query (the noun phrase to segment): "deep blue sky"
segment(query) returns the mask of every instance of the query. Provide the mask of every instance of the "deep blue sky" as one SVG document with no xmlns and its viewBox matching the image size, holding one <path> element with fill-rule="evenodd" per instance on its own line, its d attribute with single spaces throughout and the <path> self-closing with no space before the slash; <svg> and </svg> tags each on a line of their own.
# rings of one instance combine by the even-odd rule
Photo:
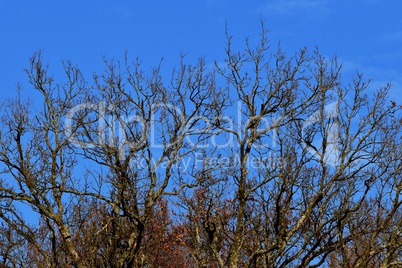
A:
<svg viewBox="0 0 402 268">
<path fill-rule="evenodd" d="M 70 59 L 82 67 L 88 76 L 102 64 L 101 55 L 122 59 L 124 51 L 128 50 L 132 58 L 139 56 L 145 63 L 156 65 L 163 55 L 167 65 L 177 64 L 180 50 L 189 53 L 189 59 L 205 55 L 209 61 L 224 59 L 224 32 L 227 21 L 231 34 L 236 37 L 236 42 L 243 42 L 244 37 L 257 38 L 260 30 L 259 21 L 261 16 L 271 32 L 272 45 L 274 48 L 280 39 L 284 50 L 291 54 L 301 47 L 306 46 L 312 49 L 317 45 L 325 55 L 337 54 L 344 65 L 346 74 L 358 69 L 367 76 L 374 79 L 374 85 L 379 85 L 391 80 L 396 91 L 402 87 L 402 1 L 398 0 L 260 0 L 240 1 L 236 0 L 162 1 L 136 1 L 120 0 L 110 1 L 100 0 L 94 1 L 76 0 L 64 1 L 0 0 L 0 96 L 9 96 L 14 93 L 15 85 L 18 81 L 26 83 L 27 79 L 21 69 L 27 65 L 29 56 L 38 49 L 44 49 L 44 55 L 56 73 L 62 59 Z"/>
</svg>

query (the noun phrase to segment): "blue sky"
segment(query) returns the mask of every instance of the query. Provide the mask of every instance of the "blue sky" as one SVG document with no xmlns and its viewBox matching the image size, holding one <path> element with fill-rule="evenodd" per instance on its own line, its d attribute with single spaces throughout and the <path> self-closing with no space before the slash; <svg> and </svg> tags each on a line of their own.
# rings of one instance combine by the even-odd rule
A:
<svg viewBox="0 0 402 268">
<path fill-rule="evenodd" d="M 265 1 L 261 0 L 239 1 L 235 0 L 163 1 L 130 1 L 126 0 L 64 1 L 0 0 L 0 96 L 14 96 L 15 83 L 22 82 L 26 85 L 27 79 L 21 69 L 27 66 L 29 56 L 38 49 L 43 49 L 45 57 L 56 74 L 60 69 L 60 60 L 69 59 L 82 68 L 89 77 L 93 71 L 101 69 L 102 61 L 101 56 L 121 58 L 127 49 L 131 58 L 140 57 L 145 64 L 156 65 L 163 55 L 167 66 L 178 64 L 180 51 L 188 52 L 189 59 L 206 56 L 208 61 L 224 59 L 224 38 L 225 22 L 227 22 L 231 33 L 240 47 L 246 35 L 257 39 L 260 30 L 259 21 L 262 16 L 270 33 L 273 48 L 280 39 L 284 49 L 290 55 L 301 47 L 306 46 L 312 49 L 317 45 L 323 54 L 330 56 L 336 53 L 344 65 L 346 77 L 357 69 L 373 80 L 374 86 L 390 81 L 394 84 L 394 92 L 402 89 L 402 0 L 275 0 Z M 29 86 L 24 87 L 29 92 Z"/>
</svg>

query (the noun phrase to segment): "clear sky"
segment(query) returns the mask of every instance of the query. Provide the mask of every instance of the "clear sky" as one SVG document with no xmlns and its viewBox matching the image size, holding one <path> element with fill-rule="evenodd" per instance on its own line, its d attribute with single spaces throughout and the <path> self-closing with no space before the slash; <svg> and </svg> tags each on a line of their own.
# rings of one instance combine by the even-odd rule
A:
<svg viewBox="0 0 402 268">
<path fill-rule="evenodd" d="M 344 65 L 346 75 L 358 69 L 368 77 L 373 78 L 376 85 L 391 81 L 396 89 L 402 89 L 402 0 L 252 0 L 246 1 L 230 0 L 201 0 L 139 1 L 117 0 L 112 1 L 100 0 L 95 1 L 81 0 L 58 1 L 42 0 L 0 0 L 0 96 L 12 96 L 17 82 L 28 82 L 21 68 L 27 66 L 29 56 L 38 49 L 43 49 L 45 57 L 57 73 L 62 59 L 70 59 L 84 70 L 88 76 L 102 64 L 101 56 L 121 58 L 127 49 L 131 58 L 140 57 L 148 64 L 155 65 L 163 55 L 167 65 L 177 65 L 180 51 L 188 52 L 189 59 L 205 55 L 210 62 L 214 59 L 221 60 L 224 56 L 224 38 L 225 22 L 228 23 L 230 33 L 236 37 L 236 42 L 243 42 L 244 37 L 257 38 L 260 30 L 259 22 L 261 17 L 265 20 L 267 28 L 271 31 L 272 46 L 275 47 L 280 39 L 284 50 L 291 54 L 301 47 L 306 46 L 312 49 L 317 45 L 323 54 L 330 56 L 336 53 Z"/>
</svg>

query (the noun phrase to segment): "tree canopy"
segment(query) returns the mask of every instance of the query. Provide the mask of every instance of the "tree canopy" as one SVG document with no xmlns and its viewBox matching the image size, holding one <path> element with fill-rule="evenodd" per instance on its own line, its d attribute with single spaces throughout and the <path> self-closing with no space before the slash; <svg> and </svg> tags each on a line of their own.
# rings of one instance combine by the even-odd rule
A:
<svg viewBox="0 0 402 268">
<path fill-rule="evenodd" d="M 63 63 L 64 79 L 56 82 L 40 51 L 32 56 L 25 71 L 29 79 L 29 90 L 18 86 L 17 96 L 2 105 L 0 135 L 0 263 L 6 267 L 396 267 L 402 266 L 401 170 L 402 166 L 400 105 L 390 98 L 391 85 L 373 89 L 359 72 L 349 82 L 341 77 L 342 67 L 336 57 L 326 58 L 316 49 L 310 51 L 304 48 L 289 56 L 280 47 L 273 49 L 263 28 L 257 45 L 247 39 L 243 49 L 234 50 L 232 37 L 227 33 L 224 61 L 219 59 L 212 65 L 202 58 L 192 64 L 182 55 L 179 66 L 166 75 L 160 64 L 150 70 L 144 70 L 140 60 L 104 60 L 105 70 L 86 78 L 77 66 L 68 61 Z M 41 98 L 31 100 L 33 89 Z"/>
</svg>

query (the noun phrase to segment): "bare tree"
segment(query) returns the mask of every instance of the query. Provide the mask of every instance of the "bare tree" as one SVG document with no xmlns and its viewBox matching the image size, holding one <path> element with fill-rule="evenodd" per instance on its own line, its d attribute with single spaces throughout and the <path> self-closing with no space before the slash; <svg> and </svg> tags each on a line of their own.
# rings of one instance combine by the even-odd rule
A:
<svg viewBox="0 0 402 268">
<path fill-rule="evenodd" d="M 43 110 L 31 118 L 31 106 L 19 99 L 9 102 L 3 118 L 3 129 L 1 141 L 1 159 L 10 183 L 3 179 L 1 186 L 2 211 L 1 216 L 4 222 L 18 233 L 43 256 L 46 266 L 59 266 L 61 261 L 79 267 L 95 264 L 87 252 L 94 254 L 102 253 L 100 259 L 106 267 L 142 267 L 146 262 L 141 251 L 142 242 L 150 216 L 154 214 L 154 207 L 163 195 L 177 195 L 183 188 L 195 186 L 198 182 L 191 176 L 185 176 L 181 159 L 193 153 L 196 144 L 202 141 L 202 133 L 197 133 L 197 139 L 191 146 L 188 141 L 198 123 L 209 108 L 209 96 L 214 94 L 214 77 L 205 70 L 205 63 L 202 58 L 195 67 L 182 62 L 179 69 L 173 72 L 170 87 L 164 86 L 160 73 L 159 65 L 148 78 L 137 61 L 131 65 L 126 60 L 123 65 L 106 62 L 106 72 L 101 75 L 94 75 L 94 85 L 90 86 L 84 79 L 79 70 L 69 63 L 65 65 L 67 80 L 66 84 L 53 84 L 39 52 L 31 60 L 31 66 L 27 70 L 30 82 L 40 94 L 44 105 Z M 38 227 L 30 225 L 16 203 L 27 205 L 43 220 L 42 227 L 48 231 L 44 237 L 37 237 Z M 104 238 L 103 249 L 92 243 L 93 248 L 87 246 L 79 235 L 83 225 L 89 225 L 94 230 L 86 235 Z M 78 158 L 80 163 L 89 159 L 97 168 L 78 167 Z M 83 208 L 82 203 L 96 206 Z M 124 74 L 119 68 L 125 68 Z M 102 224 L 95 221 L 102 219 Z"/>
<path fill-rule="evenodd" d="M 70 262 L 78 267 L 83 267 L 82 263 L 71 238 L 71 232 L 65 212 L 68 211 L 68 201 L 69 197 L 64 190 L 74 186 L 73 168 L 77 162 L 69 146 L 68 137 L 65 132 L 63 116 L 76 103 L 80 102 L 81 95 L 85 94 L 84 85 L 80 72 L 70 65 L 65 65 L 68 81 L 62 85 L 55 85 L 52 77 L 48 75 L 47 68 L 40 59 L 40 55 L 34 55 L 30 62 L 30 67 L 26 70 L 31 83 L 43 97 L 43 108 L 39 111 L 35 111 L 31 101 L 22 99 L 20 90 L 18 99 L 6 102 L 2 120 L 2 131 L 0 141 L 0 160 L 3 165 L 3 177 L 0 183 L 0 193 L 1 207 L 0 216 L 4 223 L 17 234 L 40 256 L 43 265 L 50 267 L 58 266 L 60 250 L 69 256 Z M 48 228 L 42 238 L 39 227 L 30 223 L 28 217 L 39 217 Z M 27 214 L 20 211 L 27 211 L 29 207 L 32 211 Z M 63 247 L 59 249 L 59 242 Z M 60 240 L 55 239 L 60 236 Z"/>
<path fill-rule="evenodd" d="M 207 256 L 208 250 L 216 253 L 208 257 L 214 259 L 218 267 L 317 267 L 326 264 L 336 267 L 329 257 L 337 259 L 341 267 L 366 267 L 370 265 L 386 267 L 399 266 L 401 262 L 399 238 L 401 230 L 400 211 L 400 120 L 397 115 L 400 107 L 388 97 L 390 85 L 373 91 L 359 73 L 346 87 L 341 84 L 341 68 L 336 58 L 326 59 L 316 49 L 310 56 L 305 48 L 288 59 L 279 47 L 277 54 L 269 54 L 264 30 L 259 43 L 254 50 L 247 41 L 245 51 L 232 51 L 232 38 L 228 35 L 226 67 L 217 66 L 217 70 L 226 80 L 232 97 L 217 108 L 217 114 L 223 115 L 216 125 L 222 132 L 235 138 L 232 150 L 217 150 L 215 154 L 208 154 L 206 158 L 226 158 L 230 164 L 214 168 L 215 183 L 209 186 L 203 202 L 198 201 L 197 217 L 192 217 L 193 208 L 189 205 L 187 217 L 199 229 L 197 222 L 209 221 L 203 227 L 204 243 L 208 245 L 207 250 L 199 252 L 197 259 Z M 231 214 L 224 219 L 217 210 L 222 209 L 226 200 L 232 200 Z M 226 181 L 220 194 L 216 194 L 221 180 Z M 224 247 L 217 251 L 217 241 Z M 233 101 L 242 109 L 233 108 Z"/>
<path fill-rule="evenodd" d="M 65 82 L 55 82 L 39 51 L 32 57 L 26 71 L 35 101 L 22 96 L 27 91 L 20 86 L 15 99 L 5 101 L 1 115 L 0 160 L 2 170 L 0 182 L 0 262 L 7 267 L 343 267 L 399 267 L 402 261 L 401 242 L 402 223 L 401 214 L 401 129 L 400 106 L 389 98 L 391 85 L 374 90 L 359 72 L 348 84 L 341 76 L 342 67 L 335 58 L 324 58 L 317 49 L 311 52 L 303 48 L 289 58 L 278 45 L 276 52 L 270 48 L 264 25 L 257 45 L 247 39 L 244 50 L 233 50 L 234 39 L 228 34 L 224 62 L 217 62 L 213 68 L 202 57 L 192 66 L 182 55 L 179 67 L 167 75 L 161 62 L 148 73 L 143 70 L 140 60 L 130 61 L 126 55 L 123 61 L 104 60 L 105 70 L 87 80 L 71 62 L 64 63 Z"/>
</svg>

